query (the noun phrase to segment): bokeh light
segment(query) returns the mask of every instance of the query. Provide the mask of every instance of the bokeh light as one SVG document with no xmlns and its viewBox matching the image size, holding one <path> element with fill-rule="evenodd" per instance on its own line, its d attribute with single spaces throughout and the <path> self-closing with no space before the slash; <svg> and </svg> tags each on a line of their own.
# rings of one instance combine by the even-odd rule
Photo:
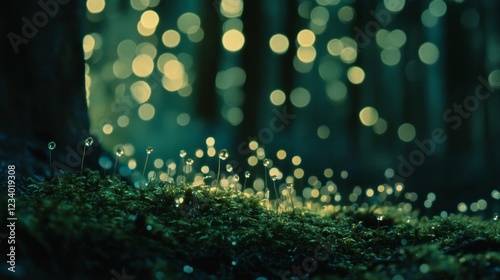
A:
<svg viewBox="0 0 500 280">
<path fill-rule="evenodd" d="M 222 42 L 225 49 L 231 52 L 235 52 L 241 50 L 245 42 L 245 38 L 243 34 L 238 30 L 232 29 L 226 32 L 225 32 L 222 38 Z"/>
<path fill-rule="evenodd" d="M 348 69 L 347 74 L 349 81 L 354 84 L 360 84 L 364 81 L 365 77 L 365 73 L 362 68 L 361 68 L 357 66 L 353 66 Z"/>
<path fill-rule="evenodd" d="M 359 113 L 359 117 L 362 124 L 366 126 L 371 126 L 377 123 L 378 117 L 378 113 L 376 109 L 372 107 L 364 107 Z"/>
<path fill-rule="evenodd" d="M 168 30 L 164 32 L 162 36 L 162 41 L 165 46 L 171 48 L 173 48 L 179 45 L 181 38 L 179 33 L 175 30 Z"/>
<path fill-rule="evenodd" d="M 287 52 L 289 46 L 289 42 L 287 37 L 285 35 L 281 34 L 276 34 L 271 37 L 269 43 L 271 50 L 277 54 L 282 54 Z"/>
<path fill-rule="evenodd" d="M 311 97 L 309 91 L 304 88 L 300 87 L 299 88 L 295 88 L 290 94 L 290 100 L 295 107 L 301 108 L 305 107 L 309 104 Z"/>
<path fill-rule="evenodd" d="M 429 42 L 425 42 L 427 43 L 422 44 L 419 49 L 418 52 L 419 57 L 422 62 L 428 65 L 430 65 L 435 64 L 439 57 L 439 50 L 435 44 Z"/>
<path fill-rule="evenodd" d="M 291 6 L 292 13 L 283 13 L 276 5 L 265 5 L 265 13 L 252 21 L 245 12 L 252 11 L 253 2 L 238 0 L 221 0 L 204 6 L 200 3 L 181 3 L 174 7 L 156 0 L 129 0 L 121 7 L 104 0 L 86 0 L 86 16 L 92 24 L 90 32 L 83 37 L 82 45 L 85 62 L 85 87 L 93 131 L 99 131 L 105 138 L 104 147 L 111 150 L 119 143 L 128 142 L 123 168 L 141 169 L 143 161 L 139 152 L 146 145 L 159 146 L 157 138 L 146 136 L 152 133 L 170 142 L 158 149 L 158 158 L 152 159 L 159 176 L 166 180 L 180 172 L 178 158 L 168 158 L 173 147 L 185 149 L 195 162 L 191 179 L 198 184 L 211 182 L 206 176 L 216 176 L 212 164 L 221 148 L 231 149 L 243 172 L 248 169 L 252 175 L 245 191 L 263 197 L 264 181 L 261 169 L 263 158 L 273 159 L 276 165 L 268 170 L 284 181 L 277 183 L 279 192 L 287 194 L 285 182 L 293 182 L 296 201 L 311 208 L 342 207 L 334 204 L 346 203 L 366 206 L 370 203 L 389 201 L 392 195 L 400 195 L 397 208 L 406 211 L 422 207 L 432 212 L 440 202 L 432 194 L 443 197 L 437 190 L 426 190 L 421 202 L 415 192 L 402 193 L 415 187 L 420 175 L 403 176 L 398 168 L 398 156 L 409 157 L 405 152 L 418 144 L 417 131 L 432 138 L 432 129 L 442 127 L 446 132 L 459 115 L 453 104 L 463 105 L 466 97 L 476 93 L 465 91 L 483 85 L 482 91 L 500 88 L 500 42 L 485 25 L 488 17 L 480 6 L 454 1 L 432 0 L 421 5 L 405 0 L 381 0 L 367 4 L 365 11 L 352 1 L 328 0 L 301 1 Z M 481 130 L 497 136 L 493 123 L 495 94 L 479 105 L 481 113 L 467 112 L 473 116 L 456 129 L 470 132 L 466 139 L 482 139 Z M 445 212 L 447 217 L 453 211 L 478 213 L 494 206 L 490 200 L 478 198 L 470 201 L 465 198 L 454 202 Z M 461 58 L 475 75 L 463 91 L 447 92 L 468 77 L 459 72 L 455 58 Z M 452 140 L 436 145 L 436 162 L 463 142 L 447 134 Z M 414 174 L 421 174 L 433 169 L 435 163 L 429 160 Z M 458 38 L 447 29 L 451 19 L 462 37 Z M 386 181 L 404 179 L 406 184 L 379 182 L 380 178 Z M 369 175 L 378 172 L 377 177 L 363 178 L 361 169 Z M 230 185 L 229 174 L 222 174 L 225 185 Z M 364 156 L 350 155 L 348 151 L 358 151 Z M 466 50 L 474 50 L 474 64 L 470 54 Z M 141 130 L 140 137 L 130 131 Z"/>
<path fill-rule="evenodd" d="M 416 130 L 414 126 L 412 124 L 408 123 L 403 123 L 405 124 L 400 125 L 398 129 L 398 136 L 401 140 L 405 142 L 409 142 L 414 140 L 416 135 Z"/>
<path fill-rule="evenodd" d="M 99 13 L 103 11 L 106 5 L 105 0 L 87 0 L 87 1 L 86 5 L 89 12 L 94 13 Z"/>
</svg>

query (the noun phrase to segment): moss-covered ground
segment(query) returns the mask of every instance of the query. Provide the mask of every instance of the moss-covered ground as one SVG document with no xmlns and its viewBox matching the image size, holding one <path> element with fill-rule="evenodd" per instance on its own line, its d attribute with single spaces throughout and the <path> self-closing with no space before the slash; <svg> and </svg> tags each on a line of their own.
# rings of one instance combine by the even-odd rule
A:
<svg viewBox="0 0 500 280">
<path fill-rule="evenodd" d="M 321 215 L 298 209 L 281 213 L 266 210 L 258 199 L 227 191 L 212 191 L 203 186 L 185 186 L 162 183 L 152 183 L 136 188 L 116 178 L 101 178 L 97 172 L 85 170 L 43 182 L 29 181 L 25 195 L 17 195 L 16 256 L 16 274 L 1 273 L 20 279 L 239 279 L 500 279 L 500 240 L 495 221 L 455 215 L 445 218 L 408 218 L 394 207 L 385 205 L 358 209 L 346 208 L 338 212 Z M 378 221 L 376 213 L 383 213 L 384 218 Z M 5 220 L 6 211 L 2 211 L 0 219 Z"/>
</svg>

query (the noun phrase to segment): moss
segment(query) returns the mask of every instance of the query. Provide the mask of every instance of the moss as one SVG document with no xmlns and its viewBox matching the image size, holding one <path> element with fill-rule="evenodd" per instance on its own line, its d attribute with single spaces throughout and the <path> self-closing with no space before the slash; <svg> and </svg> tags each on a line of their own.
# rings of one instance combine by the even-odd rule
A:
<svg viewBox="0 0 500 280">
<path fill-rule="evenodd" d="M 255 279 L 260 276 L 269 279 L 394 279 L 492 279 L 500 277 L 499 239 L 493 222 L 470 217 L 454 215 L 449 218 L 418 218 L 402 213 L 390 205 L 377 205 L 369 209 L 346 207 L 338 212 L 319 215 L 299 208 L 292 213 L 278 213 L 266 210 L 258 199 L 227 191 L 214 192 L 203 186 L 188 186 L 154 182 L 137 188 L 115 178 L 100 178 L 97 172 L 85 170 L 43 183 L 30 181 L 26 195 L 18 197 L 18 234 L 20 239 L 18 264 L 25 277 L 73 279 L 112 279 L 114 275 L 122 275 L 122 270 L 138 279 Z M 376 219 L 383 212 L 384 220 Z"/>
</svg>

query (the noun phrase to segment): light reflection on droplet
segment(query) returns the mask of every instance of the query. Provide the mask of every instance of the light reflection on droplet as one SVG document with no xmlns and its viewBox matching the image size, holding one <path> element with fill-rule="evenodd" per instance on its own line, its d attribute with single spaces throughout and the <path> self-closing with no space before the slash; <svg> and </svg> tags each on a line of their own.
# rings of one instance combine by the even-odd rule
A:
<svg viewBox="0 0 500 280">
<path fill-rule="evenodd" d="M 219 159 L 224 160 L 226 160 L 229 156 L 229 152 L 225 149 L 223 149 L 219 151 Z"/>
<path fill-rule="evenodd" d="M 86 137 L 85 144 L 87 146 L 91 146 L 93 144 L 94 140 L 92 137 L 88 137 L 87 139 Z"/>
<path fill-rule="evenodd" d="M 121 146 L 117 148 L 115 152 L 115 155 L 118 157 L 120 157 L 124 155 L 125 151 L 123 147 Z"/>
<path fill-rule="evenodd" d="M 54 150 L 56 147 L 56 143 L 53 141 L 52 141 L 48 143 L 48 149 L 50 150 Z"/>
<path fill-rule="evenodd" d="M 184 158 L 187 154 L 185 150 L 180 150 L 179 155 L 181 158 Z"/>
</svg>

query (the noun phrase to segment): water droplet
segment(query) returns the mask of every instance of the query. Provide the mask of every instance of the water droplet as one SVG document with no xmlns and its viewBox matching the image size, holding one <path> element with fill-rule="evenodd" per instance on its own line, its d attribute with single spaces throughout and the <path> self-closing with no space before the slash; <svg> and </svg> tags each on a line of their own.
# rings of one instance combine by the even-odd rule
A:
<svg viewBox="0 0 500 280">
<path fill-rule="evenodd" d="M 497 214 L 496 212 L 493 216 L 493 220 L 496 221 L 498 220 L 499 216 L 498 212 Z"/>
<path fill-rule="evenodd" d="M 151 154 L 153 152 L 153 148 L 152 147 L 148 147 L 146 150 L 147 154 Z"/>
<path fill-rule="evenodd" d="M 186 155 L 187 154 L 185 150 L 180 150 L 179 154 L 181 158 L 184 158 Z"/>
<path fill-rule="evenodd" d="M 245 171 L 245 175 L 244 173 L 245 178 L 249 178 L 251 175 L 252 174 L 248 171 Z"/>
<path fill-rule="evenodd" d="M 125 151 L 124 151 L 123 147 L 119 147 L 117 148 L 115 153 L 117 157 L 119 157 L 123 156 Z"/>
<path fill-rule="evenodd" d="M 271 178 L 272 181 L 276 181 L 277 180 L 277 176 L 276 175 L 272 175 Z"/>
<path fill-rule="evenodd" d="M 85 141 L 85 145 L 87 146 L 91 146 L 93 144 L 94 140 L 92 137 L 88 137 Z"/>
<path fill-rule="evenodd" d="M 147 225 L 146 229 L 149 231 L 153 230 L 152 229 L 152 225 Z"/>
<path fill-rule="evenodd" d="M 292 189 L 293 187 L 293 183 L 287 183 L 287 187 L 288 189 Z"/>
<path fill-rule="evenodd" d="M 52 141 L 48 143 L 48 149 L 50 150 L 54 150 L 56 147 L 56 143 L 53 141 Z"/>
<path fill-rule="evenodd" d="M 191 158 L 188 158 L 186 161 L 187 166 L 188 165 L 192 165 L 194 162 L 195 161 Z"/>
<path fill-rule="evenodd" d="M 233 170 L 233 166 L 231 164 L 227 164 L 226 167 L 227 172 L 232 172 Z"/>
<path fill-rule="evenodd" d="M 219 159 L 224 160 L 226 160 L 228 158 L 229 154 L 227 150 L 225 149 L 223 149 L 219 151 Z"/>
<path fill-rule="evenodd" d="M 240 178 L 238 174 L 234 174 L 233 176 L 233 180 L 237 182 L 238 182 Z"/>
<path fill-rule="evenodd" d="M 237 264 L 237 261 L 235 260 L 233 260 L 231 264 L 234 266 L 238 265 Z"/>
<path fill-rule="evenodd" d="M 271 160 L 267 158 L 266 157 L 263 161 L 263 165 L 267 168 L 270 168 L 272 165 L 272 160 Z"/>
<path fill-rule="evenodd" d="M 188 273 L 192 273 L 194 269 L 192 269 L 194 268 L 188 265 L 185 265 L 183 268 L 183 270 L 184 272 L 190 274 Z"/>
<path fill-rule="evenodd" d="M 231 242 L 231 245 L 235 246 L 237 243 L 237 239 L 238 241 L 237 237 L 233 236 L 229 236 L 228 239 L 229 242 Z"/>
</svg>

